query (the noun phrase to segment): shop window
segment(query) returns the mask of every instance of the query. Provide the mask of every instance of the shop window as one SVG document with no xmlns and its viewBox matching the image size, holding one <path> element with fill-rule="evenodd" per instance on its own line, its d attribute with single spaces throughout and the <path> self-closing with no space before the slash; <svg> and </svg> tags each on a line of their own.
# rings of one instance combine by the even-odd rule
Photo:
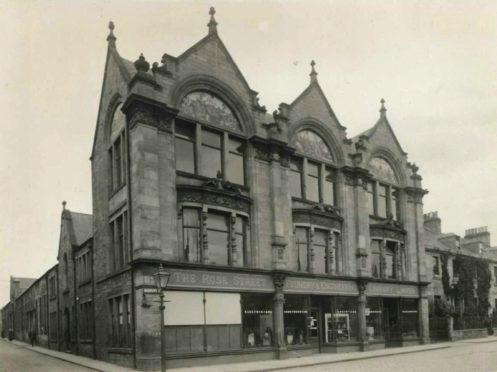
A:
<svg viewBox="0 0 497 372">
<path fill-rule="evenodd" d="M 382 339 L 384 335 L 383 328 L 383 302 L 381 298 L 371 298 L 367 297 L 366 318 L 366 336 L 368 341 Z"/>
<path fill-rule="evenodd" d="M 168 304 L 167 315 L 165 319 L 166 332 L 166 350 L 171 353 L 208 352 L 240 349 L 241 331 L 241 315 L 240 294 L 232 293 L 202 292 L 168 291 L 166 297 Z"/>
<path fill-rule="evenodd" d="M 183 259 L 188 262 L 201 263 L 206 263 L 218 265 L 243 266 L 247 263 L 247 247 L 249 246 L 248 219 L 243 216 L 230 213 L 223 213 L 215 211 L 208 211 L 206 218 L 206 230 L 207 256 L 204 255 L 202 240 L 202 228 L 199 208 L 184 207 L 182 210 L 182 217 L 183 229 L 182 233 L 183 249 Z"/>
<path fill-rule="evenodd" d="M 180 121 L 179 123 L 175 128 L 175 147 L 176 169 L 182 171 L 190 173 L 195 173 L 196 169 L 195 154 L 195 125 L 186 122 Z"/>
<path fill-rule="evenodd" d="M 125 268 L 129 261 L 128 231 L 127 218 L 127 212 L 124 212 L 115 218 L 110 222 L 110 226 L 112 242 L 110 246 L 111 251 L 109 257 L 110 259 L 109 266 L 111 270 L 116 271 Z"/>
<path fill-rule="evenodd" d="M 302 161 L 299 159 L 291 159 L 290 164 L 289 180 L 290 188 L 290 192 L 293 197 L 299 198 L 303 198 L 302 179 Z"/>
<path fill-rule="evenodd" d="M 285 296 L 284 311 L 284 340 L 287 345 L 299 345 L 308 343 L 307 326 L 308 315 L 309 313 L 308 298 L 304 296 L 295 296 L 289 295 Z"/>
<path fill-rule="evenodd" d="M 371 268 L 372 272 L 371 273 L 373 277 L 377 277 L 378 278 L 382 276 L 381 271 L 381 262 L 380 247 L 381 241 L 377 240 L 372 240 L 371 243 L 371 263 L 372 267 Z"/>
<path fill-rule="evenodd" d="M 242 323 L 243 347 L 254 347 L 269 346 L 273 344 L 274 338 L 273 330 L 272 295 L 242 295 Z"/>
<path fill-rule="evenodd" d="M 419 328 L 418 323 L 418 299 L 401 299 L 402 324 L 402 336 L 407 337 L 417 337 Z"/>
<path fill-rule="evenodd" d="M 357 339 L 358 326 L 357 311 L 357 303 L 356 298 L 350 297 L 332 297 L 330 303 L 330 312 L 325 314 L 325 342 L 341 342 L 356 341 Z"/>
<path fill-rule="evenodd" d="M 308 253 L 309 247 L 309 229 L 304 227 L 296 227 L 295 232 L 295 237 L 297 249 L 297 271 L 309 271 L 309 251 Z"/>
</svg>

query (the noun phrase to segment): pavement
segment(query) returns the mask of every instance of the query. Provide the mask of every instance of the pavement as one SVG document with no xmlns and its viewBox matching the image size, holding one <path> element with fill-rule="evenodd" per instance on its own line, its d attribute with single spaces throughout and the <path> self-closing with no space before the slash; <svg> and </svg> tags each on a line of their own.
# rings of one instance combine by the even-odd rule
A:
<svg viewBox="0 0 497 372">
<path fill-rule="evenodd" d="M 269 360 L 218 365 L 168 369 L 169 372 L 183 372 L 187 371 L 198 372 L 260 372 L 285 370 L 320 369 L 326 365 L 331 364 L 365 360 L 374 358 L 393 357 L 408 354 L 447 349 L 470 345 L 484 344 L 497 342 L 497 336 L 490 336 L 484 338 L 431 344 L 405 347 L 393 348 L 362 352 L 357 352 L 334 354 L 316 354 L 308 356 L 283 360 Z M 22 349 L 29 350 L 73 365 L 71 371 L 87 370 L 111 372 L 126 371 L 134 371 L 133 369 L 121 367 L 105 362 L 71 354 L 52 350 L 37 346 L 33 347 L 25 343 L 17 341 L 10 342 L 0 338 L 0 350 L 4 343 Z M 16 369 L 2 369 L 3 358 L 0 352 L 0 371 L 13 371 Z M 497 345 L 488 345 L 493 350 Z M 32 370 L 40 371 L 44 369 L 37 368 Z M 77 366 L 84 369 L 73 368 Z M 46 371 L 54 371 L 57 369 L 49 370 Z M 69 369 L 59 369 L 63 371 Z"/>
</svg>

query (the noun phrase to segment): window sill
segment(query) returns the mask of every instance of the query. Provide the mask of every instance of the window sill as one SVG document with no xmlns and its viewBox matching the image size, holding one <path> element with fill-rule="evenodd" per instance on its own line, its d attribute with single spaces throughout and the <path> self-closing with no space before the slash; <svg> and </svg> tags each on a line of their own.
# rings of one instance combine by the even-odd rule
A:
<svg viewBox="0 0 497 372">
<path fill-rule="evenodd" d="M 124 182 L 115 188 L 110 190 L 110 194 L 109 199 L 111 199 L 118 193 L 126 186 L 126 182 Z"/>
</svg>

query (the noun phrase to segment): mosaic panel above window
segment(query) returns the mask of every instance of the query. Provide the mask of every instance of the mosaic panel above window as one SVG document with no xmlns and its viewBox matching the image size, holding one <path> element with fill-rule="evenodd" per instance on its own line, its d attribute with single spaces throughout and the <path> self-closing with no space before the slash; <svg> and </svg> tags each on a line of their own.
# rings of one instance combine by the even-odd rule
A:
<svg viewBox="0 0 497 372">
<path fill-rule="evenodd" d="M 314 132 L 310 130 L 301 130 L 297 135 L 295 141 L 295 146 L 298 152 L 309 156 L 318 159 L 323 159 L 333 161 L 333 158 L 330 151 L 328 147 L 324 141 L 319 135 Z"/>
<path fill-rule="evenodd" d="M 239 132 L 242 131 L 241 125 L 229 107 L 225 103 L 215 96 L 207 92 L 199 91 L 191 93 L 184 97 L 179 107 L 181 114 L 215 125 L 217 125 L 226 129 Z"/>
<path fill-rule="evenodd" d="M 374 176 L 379 180 L 380 180 L 396 184 L 399 183 L 392 168 L 388 162 L 384 159 L 380 157 L 374 157 L 369 164 L 370 169 Z"/>
</svg>

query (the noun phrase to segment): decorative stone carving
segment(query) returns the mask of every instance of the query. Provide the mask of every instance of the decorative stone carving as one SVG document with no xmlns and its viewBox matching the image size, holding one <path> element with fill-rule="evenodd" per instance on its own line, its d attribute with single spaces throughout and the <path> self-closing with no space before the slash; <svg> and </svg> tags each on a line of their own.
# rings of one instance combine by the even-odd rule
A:
<svg viewBox="0 0 497 372">
<path fill-rule="evenodd" d="M 331 161 L 334 161 L 331 152 L 329 148 L 321 137 L 312 130 L 303 130 L 297 133 L 294 144 L 298 152 L 305 154 L 317 159 L 323 159 Z"/>
<path fill-rule="evenodd" d="M 136 124 L 140 123 L 155 127 L 160 131 L 163 131 L 172 133 L 172 123 L 177 114 L 177 110 L 169 108 L 165 105 L 150 99 L 132 94 L 127 100 L 123 106 L 123 110 L 127 116 L 129 125 L 131 130 Z"/>
<path fill-rule="evenodd" d="M 195 91 L 184 97 L 179 106 L 179 110 L 183 114 L 199 120 L 211 123 L 230 130 L 239 132 L 242 131 L 242 127 L 233 112 L 225 103 L 215 96 L 207 92 L 201 91 Z"/>
<path fill-rule="evenodd" d="M 219 190 L 226 190 L 235 192 L 239 194 L 241 194 L 241 192 L 240 188 L 234 185 L 230 182 L 228 181 L 224 181 L 222 178 L 222 173 L 218 170 L 216 177 L 208 180 L 204 182 L 203 186 L 215 188 Z"/>
<path fill-rule="evenodd" d="M 308 209 L 296 208 L 292 210 L 292 217 L 294 223 L 306 223 L 314 225 L 323 226 L 334 229 L 341 230 L 341 226 L 342 218 L 335 214 L 324 212 L 318 210 Z"/>
<path fill-rule="evenodd" d="M 369 167 L 374 176 L 379 180 L 381 180 L 395 184 L 399 183 L 398 182 L 397 178 L 393 169 L 389 163 L 385 159 L 381 157 L 373 157 L 369 163 Z"/>
<path fill-rule="evenodd" d="M 327 205 L 318 204 L 314 204 L 312 207 L 312 209 L 321 211 L 322 212 L 330 213 L 331 214 L 335 216 L 340 216 L 340 210 L 337 208 L 333 206 Z"/>
<path fill-rule="evenodd" d="M 251 199 L 236 192 L 225 190 L 221 190 L 213 188 L 207 188 L 202 186 L 180 185 L 177 187 L 178 195 L 178 202 L 192 202 L 209 205 L 226 207 L 227 208 L 244 212 L 249 214 L 250 212 Z"/>
<path fill-rule="evenodd" d="M 286 276 L 285 274 L 280 272 L 277 272 L 273 274 L 273 279 L 275 290 L 275 292 L 279 293 L 283 292 L 283 289 L 285 284 Z"/>
</svg>

